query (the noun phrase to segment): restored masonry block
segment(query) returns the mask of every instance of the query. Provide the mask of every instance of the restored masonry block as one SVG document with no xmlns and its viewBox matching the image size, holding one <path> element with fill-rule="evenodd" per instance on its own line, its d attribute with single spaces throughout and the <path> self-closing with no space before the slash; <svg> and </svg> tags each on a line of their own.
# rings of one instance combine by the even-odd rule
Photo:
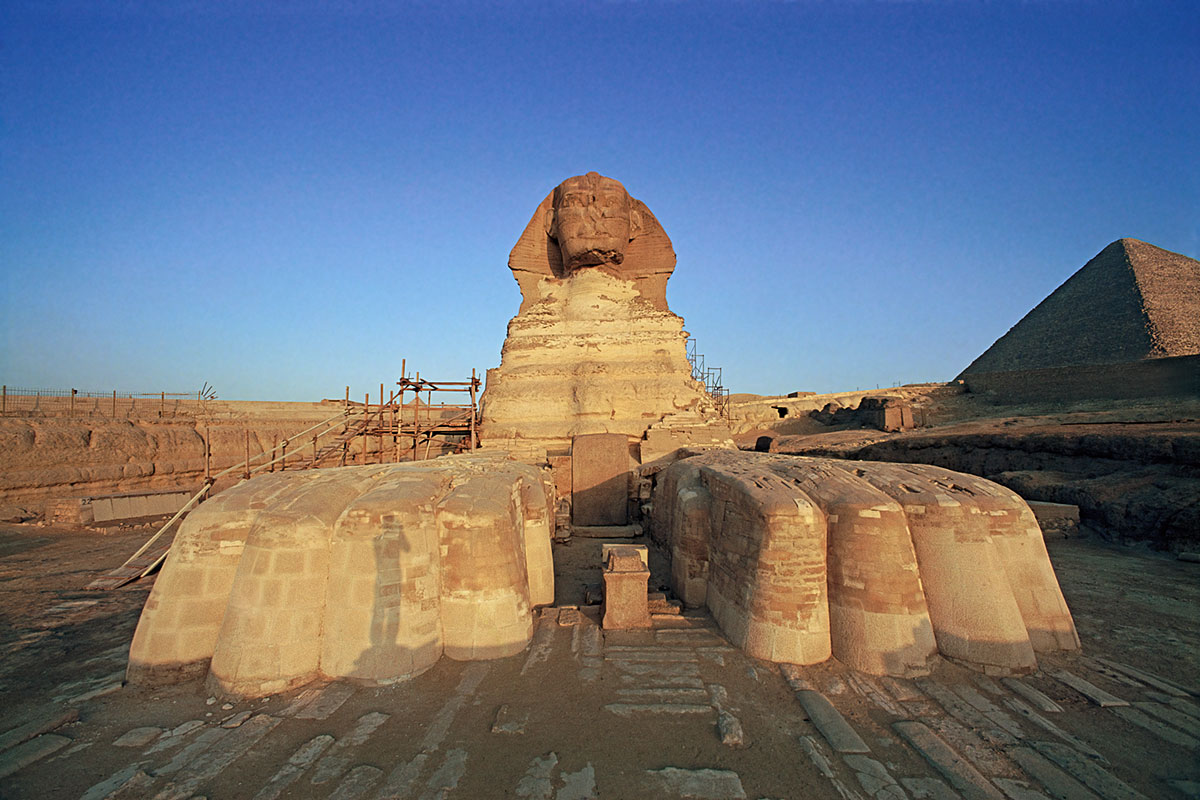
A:
<svg viewBox="0 0 1200 800">
<path fill-rule="evenodd" d="M 636 548 L 616 546 L 608 550 L 605 568 L 603 575 L 605 595 L 603 625 L 605 629 L 649 628 L 652 624 L 648 604 L 647 586 L 650 572 L 646 566 L 641 552 Z"/>
<path fill-rule="evenodd" d="M 676 462 L 660 474 L 654 502 L 653 536 L 670 551 L 675 590 L 687 606 L 707 606 L 727 636 L 754 658 L 807 665 L 834 656 L 851 667 L 872 674 L 901 676 L 922 673 L 934 651 L 989 673 L 1026 672 L 1036 668 L 1035 652 L 1079 649 L 1079 638 L 1055 577 L 1036 519 L 1023 500 L 1011 491 L 986 480 L 930 466 L 806 458 L 743 452 L 714 451 Z"/>
<path fill-rule="evenodd" d="M 142 614 L 131 649 L 128 676 L 131 682 L 162 683 L 207 675 L 215 690 L 242 696 L 259 696 L 282 691 L 320 676 L 386 683 L 418 675 L 445 654 L 460 661 L 504 657 L 524 649 L 532 634 L 532 607 L 553 603 L 554 589 L 550 545 L 553 490 L 537 469 L 495 456 L 451 456 L 424 462 L 279 473 L 258 477 L 214 497 L 186 518 Z"/>
</svg>

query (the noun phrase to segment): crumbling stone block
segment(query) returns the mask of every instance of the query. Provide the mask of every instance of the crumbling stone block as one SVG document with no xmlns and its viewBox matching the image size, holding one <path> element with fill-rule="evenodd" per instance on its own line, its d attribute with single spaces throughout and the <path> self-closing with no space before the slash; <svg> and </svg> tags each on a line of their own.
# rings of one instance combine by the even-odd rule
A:
<svg viewBox="0 0 1200 800">
<path fill-rule="evenodd" d="M 1027 502 L 1044 534 L 1051 534 L 1063 537 L 1070 537 L 1079 535 L 1079 507 L 1075 505 L 1033 501 Z"/>
</svg>

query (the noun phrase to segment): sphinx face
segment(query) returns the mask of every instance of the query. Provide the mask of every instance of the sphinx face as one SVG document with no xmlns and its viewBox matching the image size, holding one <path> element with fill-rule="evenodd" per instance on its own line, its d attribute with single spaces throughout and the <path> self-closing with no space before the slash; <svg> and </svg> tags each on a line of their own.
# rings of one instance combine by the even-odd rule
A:
<svg viewBox="0 0 1200 800">
<path fill-rule="evenodd" d="M 582 267 L 622 263 L 626 248 L 633 235 L 632 202 L 623 185 L 616 181 L 593 173 L 587 175 L 568 179 L 556 189 L 553 221 L 548 232 L 556 239 L 561 251 L 564 268 L 568 271 Z"/>
</svg>

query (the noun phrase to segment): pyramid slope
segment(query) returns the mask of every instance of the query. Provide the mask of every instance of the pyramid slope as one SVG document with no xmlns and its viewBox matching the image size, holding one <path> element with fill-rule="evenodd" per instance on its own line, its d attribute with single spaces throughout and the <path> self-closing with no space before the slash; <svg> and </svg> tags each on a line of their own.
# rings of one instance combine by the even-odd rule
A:
<svg viewBox="0 0 1200 800">
<path fill-rule="evenodd" d="M 1111 243 L 1032 310 L 960 374 L 1007 371 L 1116 363 L 1200 353 L 1200 261 L 1127 237 Z"/>
</svg>

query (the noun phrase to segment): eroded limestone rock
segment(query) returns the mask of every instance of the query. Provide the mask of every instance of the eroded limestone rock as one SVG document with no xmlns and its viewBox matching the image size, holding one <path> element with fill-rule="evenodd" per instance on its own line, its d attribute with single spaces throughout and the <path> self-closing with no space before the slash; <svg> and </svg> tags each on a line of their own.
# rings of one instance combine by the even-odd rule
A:
<svg viewBox="0 0 1200 800">
<path fill-rule="evenodd" d="M 865 673 L 899 676 L 920 673 L 934 651 L 988 672 L 1025 672 L 1036 668 L 1035 652 L 1079 649 L 1079 640 L 1049 560 L 1038 524 L 1025 502 L 1013 492 L 987 480 L 931 466 L 794 457 L 744 452 L 714 451 L 677 462 L 660 474 L 654 497 L 653 534 L 671 552 L 674 589 L 687 606 L 707 606 L 726 635 L 751 656 L 776 662 L 812 664 L 832 656 Z"/>
<path fill-rule="evenodd" d="M 691 378 L 682 319 L 668 310 L 664 289 L 677 260 L 669 239 L 651 212 L 614 180 L 591 173 L 564 181 L 542 201 L 510 255 L 509 265 L 524 297 L 518 315 L 510 321 L 500 367 L 489 371 L 483 401 L 481 436 L 485 444 L 520 450 L 521 445 L 564 452 L 575 435 L 619 432 L 639 440 L 651 426 L 669 417 L 682 424 L 700 422 L 713 413 L 712 403 L 702 385 Z"/>
<path fill-rule="evenodd" d="M 408 463 L 265 474 L 217 495 L 187 517 L 143 611 L 131 648 L 128 676 L 132 682 L 166 682 L 207 675 L 216 690 L 245 697 L 276 693 L 321 676 L 384 683 L 411 677 L 430 667 L 443 654 L 459 660 L 498 658 L 523 650 L 532 635 L 532 607 L 553 602 L 553 572 L 550 545 L 553 492 L 539 470 L 495 456 L 474 455 Z"/>
</svg>

